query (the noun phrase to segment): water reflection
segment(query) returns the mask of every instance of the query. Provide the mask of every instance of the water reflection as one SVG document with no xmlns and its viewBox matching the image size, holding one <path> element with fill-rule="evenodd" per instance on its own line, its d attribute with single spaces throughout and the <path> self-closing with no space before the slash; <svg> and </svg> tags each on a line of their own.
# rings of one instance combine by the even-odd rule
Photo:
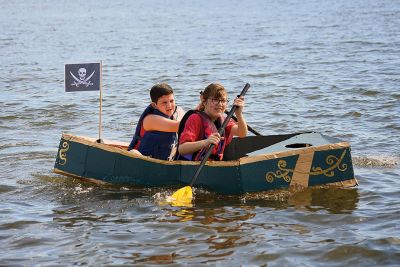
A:
<svg viewBox="0 0 400 267">
<path fill-rule="evenodd" d="M 47 177 L 44 189 L 57 200 L 52 214 L 54 223 L 69 239 L 68 244 L 73 246 L 76 253 L 90 250 L 90 247 L 96 247 L 96 251 L 101 254 L 114 248 L 122 251 L 115 258 L 126 264 L 177 264 L 195 259 L 197 263 L 216 262 L 227 257 L 232 257 L 240 248 L 251 253 L 258 250 L 256 245 L 262 243 L 264 257 L 273 257 L 276 252 L 275 245 L 282 242 L 297 242 L 304 239 L 318 244 L 327 241 L 318 235 L 314 236 L 313 229 L 319 225 L 324 228 L 327 214 L 351 214 L 357 209 L 359 198 L 358 189 L 318 188 L 310 188 L 300 191 L 284 190 L 259 194 L 247 194 L 243 196 L 223 196 L 196 189 L 195 199 L 193 207 L 175 207 L 168 205 L 160 205 L 153 195 L 169 195 L 174 189 L 147 189 L 99 186 L 89 183 L 82 183 L 77 180 L 73 182 L 54 179 Z M 327 231 L 319 229 L 323 234 Z M 340 217 L 341 221 L 348 219 Z"/>
<path fill-rule="evenodd" d="M 182 222 L 191 222 L 191 227 L 184 227 L 181 232 L 182 237 L 177 239 L 177 244 L 181 246 L 183 245 L 188 246 L 196 244 L 202 248 L 194 251 L 192 256 L 198 258 L 205 258 L 207 262 L 225 257 L 235 253 L 236 248 L 243 247 L 256 243 L 256 238 L 245 233 L 252 227 L 248 227 L 254 222 L 250 222 L 256 217 L 255 207 L 241 204 L 237 206 L 222 206 L 215 203 L 211 205 L 196 206 L 191 208 L 182 208 L 168 207 L 164 210 L 168 213 L 164 218 L 158 221 L 164 223 L 172 223 L 175 225 L 181 225 Z"/>
<path fill-rule="evenodd" d="M 310 211 L 325 210 L 331 213 L 350 213 L 357 209 L 360 196 L 358 188 L 338 188 L 316 187 L 311 187 L 300 190 L 276 190 L 267 192 L 246 194 L 240 197 L 234 196 L 224 196 L 212 195 L 211 197 L 206 195 L 197 195 L 195 203 L 197 207 L 208 206 L 212 207 L 236 205 L 259 207 L 263 207 L 280 210 L 286 209 L 290 207 L 293 207 L 300 210 L 306 210 Z"/>
<path fill-rule="evenodd" d="M 172 207 L 158 200 L 161 195 L 169 195 L 172 190 L 120 187 L 112 186 L 108 187 L 82 183 L 74 184 L 68 181 L 64 186 L 64 192 L 58 197 L 61 203 L 69 205 L 79 205 L 84 204 L 89 210 L 104 209 L 110 209 L 123 211 L 135 207 L 142 211 L 156 209 L 164 210 L 167 214 L 159 221 L 178 222 L 194 221 L 206 225 L 217 223 L 230 223 L 234 221 L 245 221 L 254 218 L 256 214 L 255 209 L 259 207 L 268 208 L 272 210 L 285 210 L 289 208 L 313 213 L 324 210 L 332 214 L 350 214 L 357 209 L 360 196 L 357 188 L 338 188 L 314 187 L 301 190 L 279 190 L 261 193 L 246 194 L 242 196 L 223 196 L 196 189 L 193 207 L 188 208 L 182 207 Z M 53 189 L 55 194 L 60 194 L 59 187 Z"/>
<path fill-rule="evenodd" d="M 185 208 L 178 209 L 168 210 L 167 218 L 160 220 L 163 222 L 180 222 L 189 221 L 189 220 L 198 222 L 204 225 L 209 225 L 219 223 L 223 224 L 238 221 L 245 221 L 254 217 L 255 217 L 254 206 L 239 206 L 234 209 L 223 207 L 219 207 L 215 205 L 207 207 Z"/>
<path fill-rule="evenodd" d="M 359 199 L 359 194 L 358 189 L 353 188 L 351 189 L 326 189 L 308 189 L 301 192 L 295 193 L 293 196 L 289 198 L 288 203 L 289 205 L 300 209 L 304 208 L 311 212 L 315 212 L 321 210 L 325 210 L 330 213 L 335 214 L 352 213 L 357 207 Z"/>
<path fill-rule="evenodd" d="M 177 263 L 173 260 L 177 257 L 177 254 L 173 252 L 174 253 L 146 256 L 141 255 L 141 253 L 133 253 L 131 257 L 125 259 L 129 259 L 133 262 L 131 263 L 136 263 L 159 264 L 170 264 Z"/>
</svg>

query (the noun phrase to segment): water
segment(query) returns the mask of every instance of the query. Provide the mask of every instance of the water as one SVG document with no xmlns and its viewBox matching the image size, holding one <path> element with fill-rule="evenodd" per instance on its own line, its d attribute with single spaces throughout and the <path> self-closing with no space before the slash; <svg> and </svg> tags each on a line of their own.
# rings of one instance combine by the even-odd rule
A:
<svg viewBox="0 0 400 267">
<path fill-rule="evenodd" d="M 399 180 L 400 102 L 400 33 L 400 1 L 315 1 L 260 1 L 100 1 L 0 0 L 0 230 L 0 265 L 160 265 L 193 265 L 346 266 L 397 266 L 400 262 L 400 184 Z M 310 189 L 300 192 L 283 191 L 253 196 L 223 197 L 198 191 L 194 207 L 186 209 L 162 205 L 152 196 L 170 191 L 98 186 L 66 178 L 52 173 L 59 140 L 62 132 L 98 137 L 98 92 L 65 93 L 63 87 L 63 69 L 65 64 L 103 60 L 103 138 L 129 142 L 138 117 L 148 103 L 148 91 L 155 82 L 166 81 L 175 89 L 178 104 L 188 109 L 197 104 L 199 91 L 212 81 L 221 81 L 234 97 L 248 81 L 252 86 L 246 97 L 245 115 L 250 126 L 266 135 L 311 130 L 350 141 L 359 187 L 350 189 Z"/>
</svg>

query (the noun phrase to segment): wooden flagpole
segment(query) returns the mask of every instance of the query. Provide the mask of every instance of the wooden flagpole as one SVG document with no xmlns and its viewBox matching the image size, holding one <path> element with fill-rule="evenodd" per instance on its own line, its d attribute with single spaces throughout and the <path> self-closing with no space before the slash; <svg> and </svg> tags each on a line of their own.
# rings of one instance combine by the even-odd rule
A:
<svg viewBox="0 0 400 267">
<path fill-rule="evenodd" d="M 99 143 L 103 143 L 102 136 L 102 61 L 100 61 L 100 86 L 99 84 L 100 90 L 100 102 L 99 119 L 99 139 L 96 141 Z"/>
</svg>

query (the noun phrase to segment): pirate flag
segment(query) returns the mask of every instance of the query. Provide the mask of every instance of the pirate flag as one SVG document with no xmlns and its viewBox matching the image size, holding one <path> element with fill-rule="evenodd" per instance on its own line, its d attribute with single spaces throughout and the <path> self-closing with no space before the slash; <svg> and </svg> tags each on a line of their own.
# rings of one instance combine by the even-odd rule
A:
<svg viewBox="0 0 400 267">
<path fill-rule="evenodd" d="M 92 63 L 70 64 L 65 64 L 65 92 L 84 91 L 99 91 L 101 84 L 101 62 L 97 63 Z"/>
</svg>

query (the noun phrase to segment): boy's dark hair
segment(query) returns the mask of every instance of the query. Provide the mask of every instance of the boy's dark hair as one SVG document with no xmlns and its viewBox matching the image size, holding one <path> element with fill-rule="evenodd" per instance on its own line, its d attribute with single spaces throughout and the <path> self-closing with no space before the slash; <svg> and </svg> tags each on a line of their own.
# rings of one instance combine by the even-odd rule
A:
<svg viewBox="0 0 400 267">
<path fill-rule="evenodd" d="M 151 88 L 150 93 L 151 101 L 155 103 L 157 103 L 158 99 L 163 96 L 173 94 L 173 89 L 166 83 L 160 83 L 156 84 Z"/>
</svg>

